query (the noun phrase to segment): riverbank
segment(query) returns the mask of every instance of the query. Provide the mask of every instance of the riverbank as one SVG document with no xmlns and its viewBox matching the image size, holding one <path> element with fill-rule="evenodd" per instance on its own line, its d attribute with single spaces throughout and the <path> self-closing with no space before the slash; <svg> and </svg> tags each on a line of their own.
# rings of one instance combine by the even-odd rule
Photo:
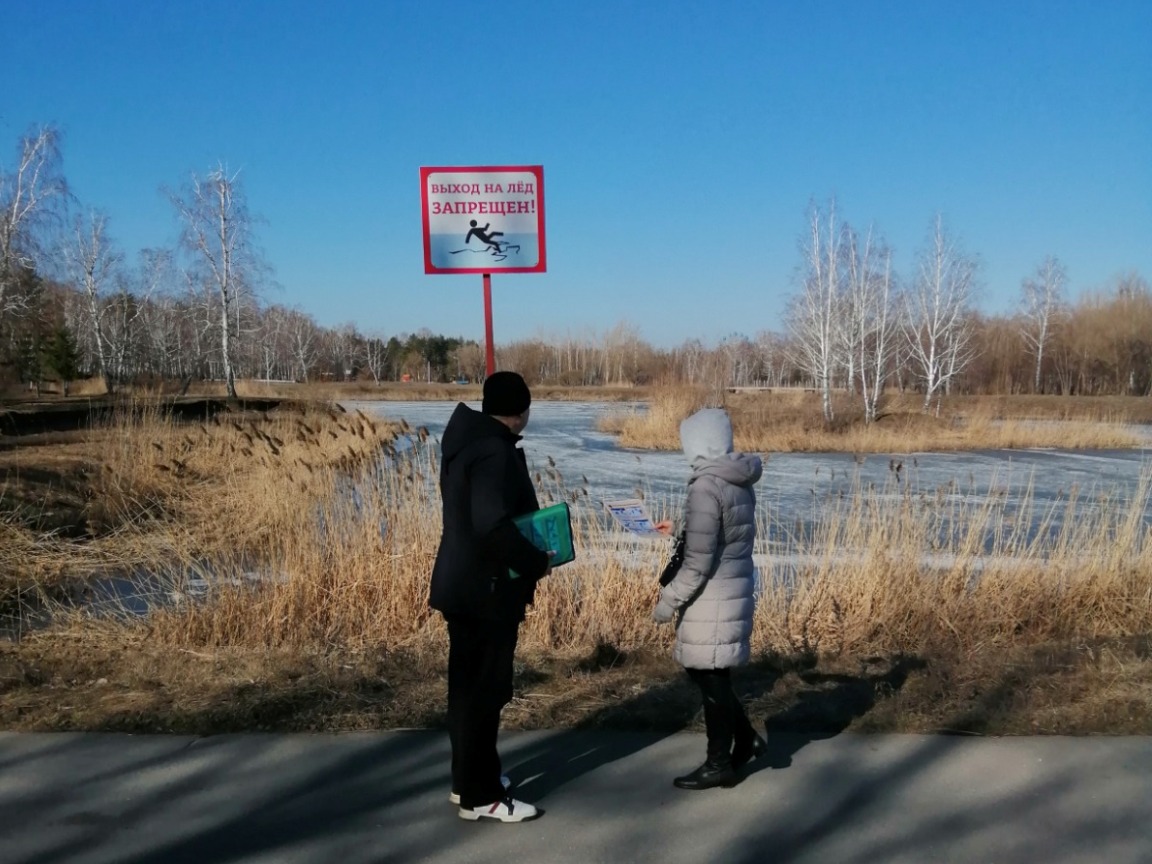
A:
<svg viewBox="0 0 1152 864">
<path fill-rule="evenodd" d="M 212 735 L 234 732 L 326 732 L 445 727 L 447 667 L 444 636 L 431 634 L 423 644 L 393 651 L 384 646 L 352 650 L 336 648 L 175 647 L 149 640 L 146 631 L 88 626 L 33 633 L 19 643 L 0 642 L 0 729 L 16 731 L 83 731 Z M 986 735 L 1152 735 L 1152 638 L 1146 637 L 1088 639 L 944 653 L 934 650 L 917 655 L 761 656 L 735 674 L 736 686 L 751 714 L 770 731 L 828 735 L 843 731 Z M 595 728 L 663 732 L 703 729 L 698 694 L 666 650 L 649 647 L 627 652 L 603 645 L 582 652 L 530 649 L 518 652 L 514 699 L 502 714 L 505 729 Z"/>
<path fill-rule="evenodd" d="M 191 423 L 147 413 L 124 417 L 67 442 L 0 452 L 55 494 L 68 494 L 86 521 L 76 537 L 38 523 L 53 506 L 6 508 L 0 520 L 0 572 L 17 575 L 7 611 L 26 610 L 34 597 L 49 604 L 53 625 L 0 645 L 0 727 L 31 730 L 78 729 L 137 731 L 341 730 L 442 725 L 445 665 L 443 624 L 426 609 L 426 579 L 438 536 L 438 501 L 432 491 L 437 454 L 424 430 L 394 428 L 355 410 L 305 407 Z M 1060 521 L 1034 514 L 1052 530 L 1033 532 L 1027 511 L 1004 509 L 998 491 L 983 501 L 945 490 L 890 495 L 850 486 L 801 533 L 773 522 L 763 534 L 790 538 L 785 552 L 798 562 L 788 582 L 764 586 L 754 629 L 755 662 L 739 676 L 748 703 L 778 728 L 1026 734 L 1149 734 L 1152 700 L 1146 487 L 1128 499 L 1060 498 Z M 669 658 L 671 632 L 649 619 L 663 550 L 656 545 L 579 558 L 546 580 L 522 632 L 516 699 L 505 714 L 515 729 L 599 725 L 630 729 L 698 727 L 696 696 Z M 83 598 L 51 591 L 73 576 L 141 567 L 158 578 L 163 600 L 147 619 L 109 611 L 92 618 Z M 617 541 L 591 520 L 580 519 L 580 548 L 612 550 Z M 582 511 L 580 489 L 547 479 Z"/>
<path fill-rule="evenodd" d="M 146 568 L 157 562 L 193 561 L 220 553 L 260 555 L 263 540 L 282 526 L 283 512 L 296 504 L 291 498 L 332 480 L 331 473 L 374 459 L 397 438 L 397 427 L 326 405 L 264 399 L 228 400 L 190 398 L 173 402 L 155 401 L 10 409 L 7 423 L 23 433 L 0 436 L 0 598 L 39 591 L 52 593 L 58 586 L 88 574 Z"/>
</svg>

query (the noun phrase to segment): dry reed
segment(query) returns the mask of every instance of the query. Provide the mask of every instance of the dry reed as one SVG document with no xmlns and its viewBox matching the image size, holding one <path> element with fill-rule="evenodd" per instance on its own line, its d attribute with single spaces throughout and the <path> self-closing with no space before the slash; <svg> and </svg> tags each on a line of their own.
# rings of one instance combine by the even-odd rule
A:
<svg viewBox="0 0 1152 864">
<path fill-rule="evenodd" d="M 824 452 L 901 453 L 980 449 L 1051 448 L 1078 449 L 1124 449 L 1146 445 L 1146 439 L 1132 430 L 1133 409 L 1124 401 L 1018 399 L 1011 401 L 988 398 L 949 401 L 949 410 L 941 416 L 923 413 L 911 398 L 888 397 L 877 421 L 867 425 L 856 402 L 844 393 L 834 394 L 834 422 L 824 422 L 818 394 L 795 389 L 763 393 L 722 393 L 683 387 L 654 391 L 646 409 L 608 414 L 597 427 L 618 435 L 621 446 L 663 450 L 679 450 L 679 423 L 692 412 L 707 405 L 722 405 L 732 417 L 736 448 L 748 452 Z"/>
<path fill-rule="evenodd" d="M 861 488 L 821 510 L 810 532 L 795 532 L 767 521 L 761 528 L 761 553 L 771 562 L 796 564 L 766 572 L 753 637 L 759 653 L 842 655 L 919 652 L 929 648 L 962 653 L 997 645 L 1147 632 L 1152 625 L 1147 511 L 1150 485 L 1146 480 L 1132 499 L 1091 499 L 1073 492 L 1057 507 L 1042 513 L 1026 491 L 1020 504 L 1008 508 L 1002 490 L 974 500 L 947 488 L 923 494 Z M 426 606 L 427 581 L 440 532 L 435 450 L 419 440 L 416 446 L 352 476 L 334 474 L 280 520 L 287 529 L 262 548 L 262 580 L 243 581 L 241 561 L 220 560 L 212 564 L 219 586 L 206 601 L 153 616 L 153 634 L 181 645 L 338 646 L 392 650 L 442 643 L 441 622 Z M 551 492 L 573 502 L 580 557 L 542 582 L 521 636 L 526 650 L 587 651 L 606 643 L 625 649 L 669 645 L 672 630 L 653 625 L 649 616 L 656 596 L 655 576 L 667 551 L 665 544 L 637 542 L 611 529 L 605 517 L 578 491 L 556 487 Z"/>
<path fill-rule="evenodd" d="M 848 500 L 832 506 L 809 537 L 794 537 L 783 552 L 798 563 L 791 576 L 767 583 L 757 611 L 757 627 L 764 649 L 785 653 L 847 654 L 936 652 L 948 656 L 964 656 L 990 647 L 1137 635 L 1152 630 L 1152 553 L 1147 515 L 1152 493 L 1152 477 L 1145 475 L 1133 497 L 1087 496 L 1072 490 L 1063 501 L 1042 511 L 1025 488 L 1018 504 L 1009 508 L 1002 490 L 972 501 L 948 488 L 932 494 L 896 494 L 859 489 Z"/>
<path fill-rule="evenodd" d="M 598 421 L 597 428 L 601 431 L 617 434 L 622 446 L 643 449 L 679 449 L 679 425 L 682 420 L 697 410 L 710 404 L 718 404 L 720 400 L 715 394 L 702 388 L 677 387 L 660 389 L 653 394 L 644 409 L 608 413 Z"/>
<path fill-rule="evenodd" d="M 192 650 L 207 647 L 403 650 L 443 644 L 442 623 L 426 606 L 428 578 L 440 534 L 437 451 L 423 429 L 389 429 L 361 414 L 326 410 L 270 416 L 225 416 L 201 424 L 181 425 L 148 410 L 121 415 L 103 438 L 98 499 L 110 531 L 90 544 L 92 558 L 130 570 L 144 566 L 166 583 L 166 604 L 140 623 L 155 641 Z M 1152 546 L 1147 542 L 1148 478 L 1132 498 L 1093 497 L 1070 491 L 1058 507 L 1042 512 L 1029 495 L 1010 508 L 1000 490 L 976 499 L 948 488 L 920 493 L 862 488 L 814 509 L 811 528 L 799 532 L 769 516 L 761 527 L 760 553 L 769 562 L 756 617 L 754 643 L 757 653 L 848 655 L 921 652 L 931 647 L 957 655 L 997 646 L 1096 636 L 1122 636 L 1152 631 Z M 582 487 L 570 488 L 552 465 L 539 482 L 544 500 L 568 500 L 575 510 L 579 557 L 541 582 L 521 640 L 527 650 L 587 651 L 605 643 L 625 649 L 668 645 L 673 631 L 650 622 L 666 544 L 638 542 L 613 529 Z"/>
</svg>

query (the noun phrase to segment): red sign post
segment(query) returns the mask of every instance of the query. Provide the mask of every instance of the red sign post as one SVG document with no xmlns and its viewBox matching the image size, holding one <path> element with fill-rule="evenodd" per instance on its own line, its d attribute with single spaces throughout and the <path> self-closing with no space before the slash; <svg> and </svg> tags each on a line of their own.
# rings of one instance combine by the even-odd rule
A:
<svg viewBox="0 0 1152 864">
<path fill-rule="evenodd" d="M 420 168 L 425 274 L 480 273 L 483 278 L 487 376 L 495 371 L 491 297 L 491 274 L 495 272 L 520 273 L 546 271 L 546 254 L 542 166 L 490 166 L 486 167 L 424 167 Z"/>
</svg>

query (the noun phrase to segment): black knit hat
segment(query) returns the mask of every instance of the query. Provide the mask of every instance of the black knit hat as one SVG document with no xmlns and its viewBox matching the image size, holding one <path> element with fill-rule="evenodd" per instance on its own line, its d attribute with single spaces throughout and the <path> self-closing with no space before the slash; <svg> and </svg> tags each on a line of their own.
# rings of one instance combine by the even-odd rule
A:
<svg viewBox="0 0 1152 864">
<path fill-rule="evenodd" d="M 529 408 L 531 401 L 531 394 L 523 378 L 517 373 L 509 371 L 499 371 L 486 378 L 483 385 L 482 412 L 490 415 L 511 417 L 520 415 Z"/>
</svg>

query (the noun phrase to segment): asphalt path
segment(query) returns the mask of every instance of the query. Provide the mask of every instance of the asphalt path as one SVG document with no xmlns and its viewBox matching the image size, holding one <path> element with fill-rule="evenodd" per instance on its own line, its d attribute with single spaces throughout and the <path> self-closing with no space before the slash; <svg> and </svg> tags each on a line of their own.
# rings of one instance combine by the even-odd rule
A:
<svg viewBox="0 0 1152 864">
<path fill-rule="evenodd" d="M 209 737 L 0 733 L 0 864 L 225 864 L 257 862 L 356 864 L 363 862 L 521 862 L 535 864 L 618 862 L 758 864 L 762 862 L 1054 864 L 1098 862 L 1144 864 L 1152 860 L 1152 739 L 1139 737 L 1040 737 L 996 738 L 897 735 L 771 736 L 769 754 L 755 764 L 736 788 L 691 792 L 674 789 L 671 778 L 698 765 L 705 748 L 701 734 L 660 735 L 586 730 L 502 734 L 501 749 L 518 796 L 543 808 L 540 819 L 515 825 L 465 822 L 447 801 L 449 745 L 443 732 L 411 731 L 330 735 L 228 735 Z"/>
</svg>

